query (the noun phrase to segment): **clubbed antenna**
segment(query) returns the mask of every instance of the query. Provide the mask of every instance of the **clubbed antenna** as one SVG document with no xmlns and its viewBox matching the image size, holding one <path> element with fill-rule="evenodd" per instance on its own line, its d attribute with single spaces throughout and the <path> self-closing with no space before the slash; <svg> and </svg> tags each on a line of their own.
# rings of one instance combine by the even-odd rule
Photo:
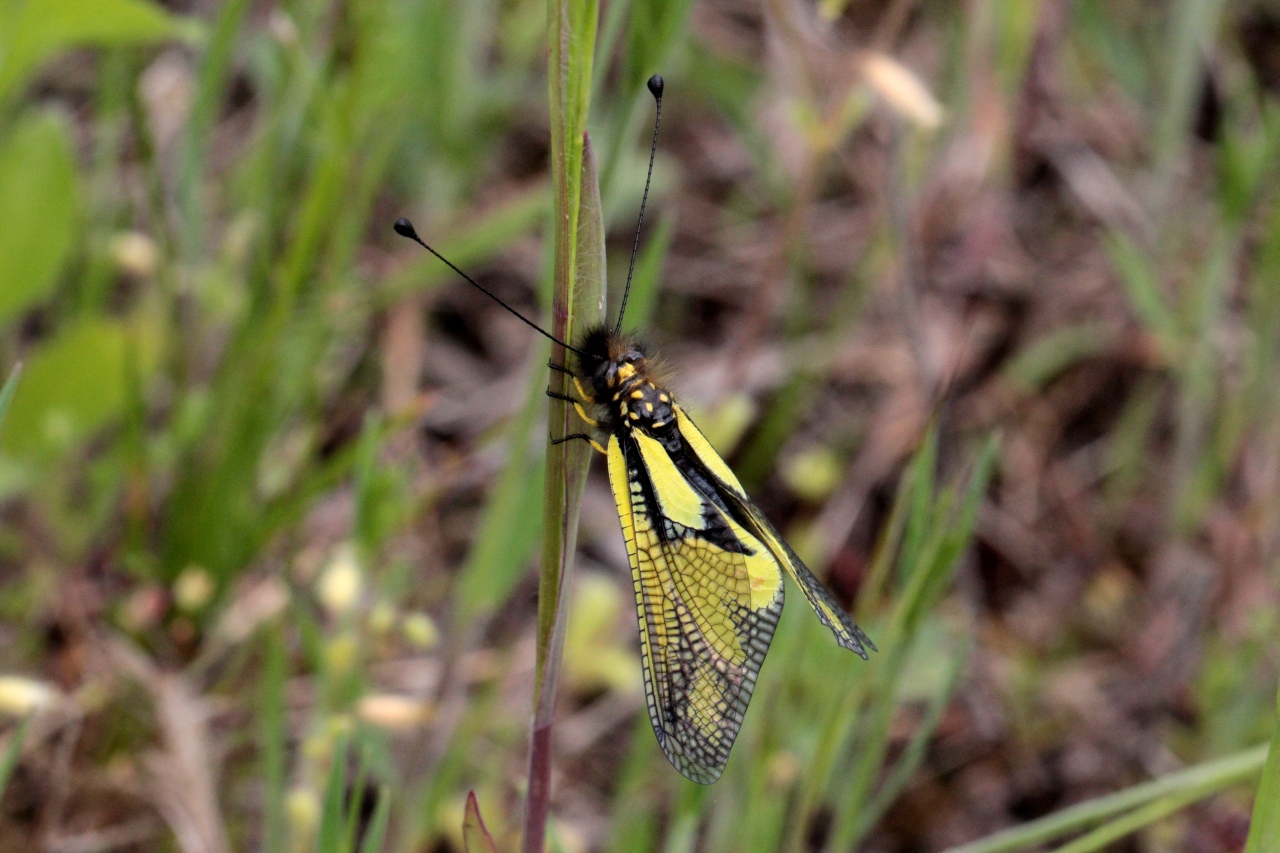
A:
<svg viewBox="0 0 1280 853">
<path fill-rule="evenodd" d="M 636 261 L 643 217 L 653 169 L 661 114 L 661 108 L 664 83 L 662 76 L 655 73 L 647 82 L 647 87 L 654 97 L 656 102 L 655 124 L 646 180 L 626 282 L 617 321 L 614 330 L 615 336 L 620 330 L 625 312 Z"/>
<path fill-rule="evenodd" d="M 421 239 L 418 235 L 412 223 L 407 218 L 400 218 L 395 222 L 393 227 L 397 234 L 417 243 L 444 263 L 459 275 L 491 298 L 505 309 L 541 334 L 570 351 L 590 358 L 588 354 L 560 340 L 514 309 L 504 301 L 464 272 Z"/>
</svg>

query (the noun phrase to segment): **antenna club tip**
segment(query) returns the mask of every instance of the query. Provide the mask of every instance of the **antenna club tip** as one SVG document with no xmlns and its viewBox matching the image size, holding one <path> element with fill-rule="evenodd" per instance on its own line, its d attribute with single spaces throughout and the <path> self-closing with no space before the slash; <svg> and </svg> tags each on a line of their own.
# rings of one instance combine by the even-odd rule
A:
<svg viewBox="0 0 1280 853">
<path fill-rule="evenodd" d="M 398 218 L 393 225 L 395 232 L 401 236 L 411 239 L 415 239 L 417 237 L 415 228 L 411 222 L 405 218 Z"/>
<path fill-rule="evenodd" d="M 654 74 L 647 82 L 647 86 L 649 90 L 656 99 L 660 99 L 663 95 L 664 83 L 663 77 L 658 74 Z"/>
</svg>

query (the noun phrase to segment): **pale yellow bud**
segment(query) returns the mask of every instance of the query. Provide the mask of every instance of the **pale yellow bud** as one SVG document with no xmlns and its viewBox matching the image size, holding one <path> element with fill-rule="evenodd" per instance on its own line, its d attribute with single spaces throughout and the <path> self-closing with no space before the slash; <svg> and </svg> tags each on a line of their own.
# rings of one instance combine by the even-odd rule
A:
<svg viewBox="0 0 1280 853">
<path fill-rule="evenodd" d="M 921 80 L 910 70 L 889 55 L 869 51 L 863 58 L 863 73 L 868 85 L 902 116 L 922 128 L 931 130 L 939 127 L 943 118 L 942 108 Z"/>
<path fill-rule="evenodd" d="M 348 543 L 337 548 L 317 584 L 317 595 L 322 604 L 332 617 L 339 617 L 351 612 L 359 602 L 362 590 L 362 573 L 353 547 Z"/>
<path fill-rule="evenodd" d="M 214 593 L 215 587 L 213 580 L 209 573 L 201 567 L 193 565 L 187 567 L 176 579 L 173 586 L 174 601 L 180 609 L 189 612 L 198 612 L 208 604 Z"/>
<path fill-rule="evenodd" d="M 423 649 L 430 649 L 439 644 L 439 631 L 433 620 L 424 613 L 411 613 L 406 616 L 402 624 L 402 629 L 406 640 L 411 644 Z"/>
<path fill-rule="evenodd" d="M 269 15 L 267 23 L 267 30 L 280 45 L 287 48 L 295 47 L 298 43 L 300 38 L 298 27 L 291 17 L 282 11 L 276 10 Z"/>
<path fill-rule="evenodd" d="M 294 835 L 298 837 L 310 838 L 314 832 L 318 824 L 320 813 L 319 799 L 316 792 L 307 788 L 298 787 L 289 791 L 286 800 L 286 812 Z"/>
<path fill-rule="evenodd" d="M 807 501 L 818 502 L 829 496 L 839 484 L 843 473 L 843 467 L 840 457 L 828 448 L 819 446 L 805 450 L 788 458 L 781 467 L 780 473 L 783 479 L 794 494 Z"/>
<path fill-rule="evenodd" d="M 421 700 L 406 696 L 386 693 L 363 696 L 357 707 L 357 715 L 362 721 L 380 728 L 396 731 L 410 729 L 428 721 L 432 715 L 432 709 L 429 704 Z"/>
<path fill-rule="evenodd" d="M 7 675 L 0 677 L 0 713 L 16 716 L 26 716 L 50 706 L 60 698 L 60 693 L 53 687 L 43 682 L 20 676 Z"/>
<path fill-rule="evenodd" d="M 159 264 L 159 253 L 156 243 L 147 235 L 137 232 L 130 231 L 117 234 L 110 241 L 109 250 L 118 267 L 124 272 L 136 278 L 143 279 L 153 277 Z"/>
</svg>

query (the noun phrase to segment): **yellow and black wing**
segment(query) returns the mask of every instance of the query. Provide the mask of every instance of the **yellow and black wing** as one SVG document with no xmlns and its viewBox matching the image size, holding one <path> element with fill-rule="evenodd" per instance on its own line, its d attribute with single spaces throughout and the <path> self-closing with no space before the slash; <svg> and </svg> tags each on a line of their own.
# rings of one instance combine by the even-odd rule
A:
<svg viewBox="0 0 1280 853">
<path fill-rule="evenodd" d="M 640 431 L 613 434 L 607 447 L 609 472 L 633 572 L 648 711 L 660 746 L 675 768 L 691 780 L 708 785 L 720 777 L 737 735 L 783 606 L 783 586 L 777 560 L 730 512 L 713 485 L 690 468 L 678 442 L 668 445 Z"/>
<path fill-rule="evenodd" d="M 678 427 L 685 447 L 722 487 L 721 498 L 729 506 L 731 513 L 740 518 L 755 538 L 763 543 L 799 586 L 821 622 L 832 631 L 839 645 L 853 651 L 864 659 L 868 657 L 867 650 L 877 648 L 794 552 L 742 488 L 736 477 L 693 422 L 679 407 L 675 407 Z"/>
</svg>

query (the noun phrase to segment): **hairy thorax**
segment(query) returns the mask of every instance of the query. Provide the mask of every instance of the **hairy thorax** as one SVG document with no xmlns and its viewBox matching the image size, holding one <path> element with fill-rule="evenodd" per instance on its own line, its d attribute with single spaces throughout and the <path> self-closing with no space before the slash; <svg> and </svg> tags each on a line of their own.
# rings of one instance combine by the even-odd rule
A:
<svg viewBox="0 0 1280 853">
<path fill-rule="evenodd" d="M 650 360 L 641 344 L 605 330 L 595 330 L 586 337 L 582 348 L 588 355 L 580 359 L 580 372 L 587 380 L 584 390 L 594 403 L 607 413 L 602 424 L 611 431 L 624 431 L 638 428 L 645 432 L 659 435 L 675 427 L 675 414 L 671 394 L 655 381 Z"/>
</svg>

